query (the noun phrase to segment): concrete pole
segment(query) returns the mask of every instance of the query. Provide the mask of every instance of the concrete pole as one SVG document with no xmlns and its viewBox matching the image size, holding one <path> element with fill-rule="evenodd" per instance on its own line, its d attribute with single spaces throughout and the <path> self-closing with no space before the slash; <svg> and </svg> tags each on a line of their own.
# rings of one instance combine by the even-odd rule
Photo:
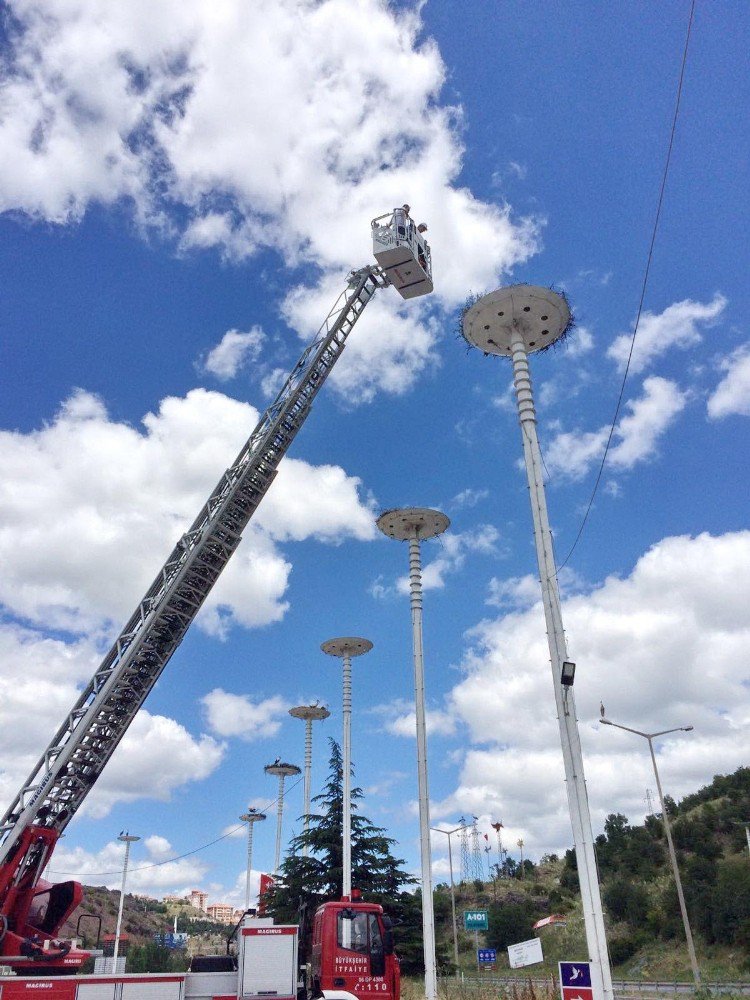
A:
<svg viewBox="0 0 750 1000">
<path fill-rule="evenodd" d="M 251 889 L 250 891 L 252 866 L 253 836 L 253 829 L 256 822 L 265 820 L 267 817 L 256 809 L 248 808 L 247 813 L 240 815 L 240 820 L 248 824 L 247 851 L 246 876 L 245 897 L 245 910 L 250 909 Z"/>
<path fill-rule="evenodd" d="M 424 508 L 407 508 L 383 513 L 376 523 L 387 537 L 409 542 L 409 568 L 414 670 L 420 836 L 425 992 L 426 1000 L 437 1000 L 437 977 L 430 841 L 429 837 L 430 823 L 424 676 L 422 613 L 422 586 L 420 540 L 441 534 L 449 527 L 450 521 L 442 512 Z"/>
<path fill-rule="evenodd" d="M 142 838 L 138 836 L 121 833 L 118 837 L 119 841 L 125 843 L 125 853 L 120 894 L 117 922 L 116 926 L 113 956 L 113 966 L 112 971 L 114 975 L 117 970 L 117 960 L 119 955 L 120 939 L 124 905 L 125 889 L 129 862 L 130 844 L 138 841 Z"/>
<path fill-rule="evenodd" d="M 303 818 L 304 834 L 307 835 L 309 828 L 309 816 L 311 809 L 311 777 L 312 755 L 312 727 L 313 721 L 327 719 L 330 715 L 328 709 L 317 704 L 298 706 L 289 710 L 289 714 L 294 717 L 305 721 L 304 787 L 304 814 Z M 303 845 L 303 857 L 308 857 L 309 852 L 306 835 Z"/>
<path fill-rule="evenodd" d="M 281 854 L 285 779 L 289 776 L 299 775 L 301 771 L 299 767 L 289 763 L 284 763 L 278 759 L 271 764 L 264 767 L 264 772 L 278 777 L 277 822 L 274 862 L 274 875 L 279 871 Z"/>
<path fill-rule="evenodd" d="M 370 651 L 374 646 L 369 640 L 358 637 L 341 637 L 324 642 L 320 647 L 324 653 L 342 659 L 343 669 L 343 707 L 342 787 L 342 895 L 347 898 L 351 898 L 352 880 L 351 841 L 351 670 L 351 657 L 362 655 Z M 351 927 L 351 921 L 344 921 L 344 930 Z"/>
<path fill-rule="evenodd" d="M 563 296 L 539 286 L 519 285 L 497 290 L 481 298 L 468 309 L 463 318 L 463 333 L 468 342 L 487 353 L 511 357 L 532 513 L 534 534 L 569 806 L 577 863 L 594 1000 L 614 1000 L 590 815 L 572 685 L 562 683 L 563 664 L 569 661 L 562 619 L 560 598 L 544 486 L 527 352 L 545 348 L 565 334 L 573 320 Z"/>
</svg>

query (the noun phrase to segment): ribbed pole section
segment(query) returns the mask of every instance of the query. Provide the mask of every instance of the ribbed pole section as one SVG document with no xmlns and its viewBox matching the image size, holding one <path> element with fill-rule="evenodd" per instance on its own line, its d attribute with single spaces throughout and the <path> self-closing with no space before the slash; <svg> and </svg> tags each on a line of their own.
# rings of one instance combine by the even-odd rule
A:
<svg viewBox="0 0 750 1000">
<path fill-rule="evenodd" d="M 247 849 L 246 880 L 245 893 L 245 910 L 250 909 L 251 889 L 252 855 L 253 849 L 253 823 L 249 821 L 248 826 Z"/>
<path fill-rule="evenodd" d="M 285 776 L 282 772 L 278 777 L 277 823 L 274 860 L 274 873 L 277 873 L 280 865 L 280 861 L 282 837 L 282 831 L 284 795 Z"/>
<path fill-rule="evenodd" d="M 378 518 L 377 525 L 382 532 L 393 539 L 409 542 L 409 577 L 414 674 L 420 840 L 423 940 L 426 1000 L 437 1000 L 437 974 L 431 860 L 429 792 L 427 756 L 422 605 L 422 579 L 420 541 L 441 534 L 449 527 L 449 519 L 441 512 L 427 508 L 405 508 L 397 510 L 387 511 Z"/>
<path fill-rule="evenodd" d="M 409 567 L 414 669 L 419 813 L 422 897 L 422 914 L 425 968 L 425 993 L 427 1000 L 434 1000 L 437 996 L 437 979 L 430 839 L 429 835 L 430 819 L 425 702 L 423 642 L 421 558 L 419 538 L 415 529 L 414 535 L 409 541 Z"/>
<path fill-rule="evenodd" d="M 303 825 L 305 836 L 308 832 L 309 824 L 309 815 L 311 807 L 311 778 L 312 756 L 312 718 L 305 719 L 305 740 L 304 763 L 304 816 Z M 309 850 L 306 837 L 303 846 L 303 857 L 308 857 Z"/>
<path fill-rule="evenodd" d="M 351 655 L 346 655 L 343 659 L 343 697 L 342 708 L 343 730 L 343 778 L 342 787 L 343 803 L 342 826 L 342 848 L 343 852 L 342 861 L 342 894 L 347 897 L 351 897 L 351 703 L 352 694 L 351 673 Z"/>
<path fill-rule="evenodd" d="M 572 686 L 561 685 L 562 665 L 568 658 L 544 487 L 531 381 L 526 349 L 520 334 L 511 341 L 514 381 L 531 504 L 537 560 L 541 584 L 544 611 L 570 813 L 573 831 L 587 943 L 590 959 L 594 1000 L 612 1000 L 613 994 L 602 908 L 581 749 Z"/>
<path fill-rule="evenodd" d="M 278 758 L 271 764 L 264 767 L 265 773 L 278 777 L 277 824 L 273 874 L 277 874 L 280 866 L 281 855 L 285 781 L 286 777 L 298 775 L 302 772 L 298 766 L 283 762 Z"/>
</svg>

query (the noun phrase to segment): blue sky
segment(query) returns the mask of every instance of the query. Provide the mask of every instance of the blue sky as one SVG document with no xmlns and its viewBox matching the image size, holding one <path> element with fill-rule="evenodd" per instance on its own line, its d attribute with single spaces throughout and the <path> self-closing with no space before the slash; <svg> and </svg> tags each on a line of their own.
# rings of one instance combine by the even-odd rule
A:
<svg viewBox="0 0 750 1000">
<path fill-rule="evenodd" d="M 277 756 L 302 763 L 304 727 L 286 713 L 290 706 L 320 697 L 333 713 L 315 732 L 314 790 L 326 775 L 326 737 L 340 738 L 340 672 L 318 647 L 336 634 L 362 634 L 375 648 L 354 666 L 354 761 L 367 815 L 388 829 L 411 870 L 418 867 L 413 696 L 405 549 L 379 536 L 373 520 L 384 507 L 436 505 L 452 518 L 451 533 L 424 548 L 431 796 L 436 824 L 476 814 L 482 829 L 502 818 L 511 845 L 521 835 L 532 858 L 571 843 L 520 444 L 507 365 L 467 351 L 455 333 L 465 297 L 519 280 L 565 288 L 579 323 L 567 346 L 532 360 L 557 557 L 567 555 L 586 507 L 620 384 L 624 348 L 635 316 L 674 104 L 689 4 L 466 4 L 298 3 L 204 5 L 164 2 L 119 8 L 80 2 L 10 4 L 3 45 L 5 85 L 0 124 L 1 428 L 0 796 L 11 798 L 123 623 L 344 285 L 347 271 L 370 261 L 369 219 L 406 200 L 429 226 L 436 294 L 407 304 L 388 289 L 367 310 L 228 570 L 57 852 L 54 868 L 114 886 L 121 861 L 115 835 L 125 826 L 145 839 L 133 850 L 135 868 L 189 852 L 231 829 L 246 806 L 272 803 L 276 789 L 261 768 Z M 663 214 L 621 419 L 589 523 L 562 577 L 570 652 L 578 664 L 576 691 L 595 832 L 614 809 L 640 820 L 652 782 L 641 747 L 595 724 L 601 699 L 614 720 L 654 730 L 693 722 L 696 731 L 662 747 L 664 785 L 677 797 L 747 761 L 750 696 L 748 465 L 750 345 L 744 232 L 747 228 L 746 5 L 698 3 Z M 233 836 L 184 860 L 133 873 L 133 887 L 156 894 L 205 885 L 220 902 L 243 898 L 244 842 Z M 273 821 L 256 830 L 256 869 L 272 864 Z M 290 790 L 285 831 L 299 830 L 300 785 Z M 436 878 L 448 871 L 442 839 L 433 846 Z"/>
</svg>

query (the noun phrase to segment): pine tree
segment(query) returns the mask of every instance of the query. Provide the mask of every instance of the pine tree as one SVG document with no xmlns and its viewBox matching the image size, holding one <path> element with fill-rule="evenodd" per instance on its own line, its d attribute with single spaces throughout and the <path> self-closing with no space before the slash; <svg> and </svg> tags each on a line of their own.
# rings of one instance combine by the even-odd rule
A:
<svg viewBox="0 0 750 1000">
<path fill-rule="evenodd" d="M 301 947 L 307 938 L 315 909 L 324 901 L 338 899 L 342 896 L 343 869 L 342 827 L 343 823 L 343 764 L 340 746 L 330 738 L 329 776 L 323 790 L 313 801 L 318 809 L 308 817 L 308 830 L 292 840 L 288 854 L 281 866 L 275 886 L 266 896 L 267 910 L 280 922 L 301 923 Z M 416 879 L 402 869 L 404 862 L 390 854 L 395 841 L 358 811 L 358 803 L 363 797 L 362 789 L 355 787 L 352 791 L 352 887 L 362 891 L 367 900 L 380 903 L 387 909 L 399 910 L 403 908 L 401 901 L 402 887 L 416 883 Z M 305 845 L 309 856 L 302 856 Z"/>
</svg>

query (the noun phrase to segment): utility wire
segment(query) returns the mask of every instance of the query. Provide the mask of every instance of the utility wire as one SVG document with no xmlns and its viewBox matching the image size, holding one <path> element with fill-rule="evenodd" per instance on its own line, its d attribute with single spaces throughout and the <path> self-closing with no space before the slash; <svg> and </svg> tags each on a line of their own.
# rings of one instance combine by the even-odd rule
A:
<svg viewBox="0 0 750 1000">
<path fill-rule="evenodd" d="M 573 553 L 582 535 L 594 502 L 600 484 L 612 439 L 617 423 L 623 399 L 646 293 L 653 254 L 671 160 L 678 118 L 696 1 L 692 0 L 683 52 L 669 142 L 662 178 L 649 248 L 643 278 L 640 298 L 627 361 L 614 414 L 602 458 L 588 504 L 574 541 L 563 562 L 557 567 L 558 571 L 566 565 Z"/>
<path fill-rule="evenodd" d="M 231 837 L 244 826 L 244 822 L 231 829 L 226 833 L 201 846 L 177 856 L 162 861 L 140 866 L 128 868 L 129 873 L 157 868 L 183 859 L 194 855 L 222 841 Z M 50 869 L 50 874 L 63 875 L 71 875 L 81 878 L 93 878 L 118 875 L 122 874 L 123 869 L 106 872 L 95 872 L 91 873 L 81 872 L 60 871 L 55 869 Z M 262 807 L 261 812 L 270 811 L 278 802 L 278 797 Z M 293 790 L 304 779 L 300 778 L 289 787 L 288 791 Z"/>
</svg>

